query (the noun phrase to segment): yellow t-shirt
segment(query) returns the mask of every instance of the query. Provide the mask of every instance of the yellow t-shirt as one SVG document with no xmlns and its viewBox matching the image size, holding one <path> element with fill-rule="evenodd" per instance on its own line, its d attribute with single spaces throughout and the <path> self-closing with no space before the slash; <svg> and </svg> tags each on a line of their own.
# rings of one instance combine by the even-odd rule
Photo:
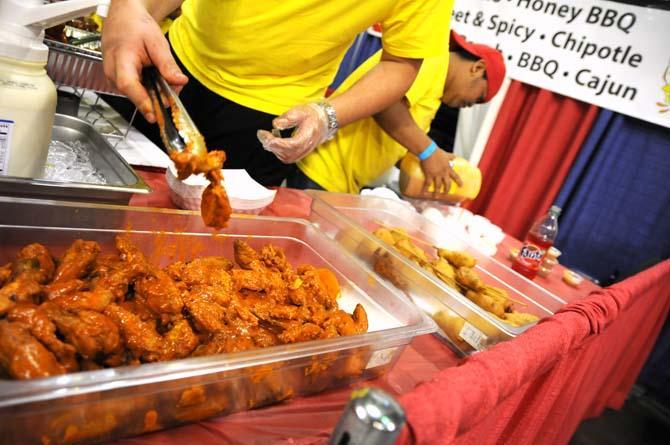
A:
<svg viewBox="0 0 670 445">
<path fill-rule="evenodd" d="M 321 145 L 298 163 L 298 167 L 311 179 L 329 191 L 345 193 L 358 193 L 361 188 L 380 176 L 406 154 L 407 150 L 393 139 L 375 122 L 374 118 L 370 117 L 355 122 L 340 129 L 335 138 Z M 405 96 L 409 103 L 409 111 L 418 126 L 427 133 L 440 105 L 449 65 L 449 53 L 447 45 L 443 45 L 443 52 L 440 56 L 424 59 L 416 79 Z M 379 62 L 381 50 L 372 56 L 346 79 L 333 95 L 348 88 Z"/>
<path fill-rule="evenodd" d="M 331 82 L 345 53 L 357 34 L 376 22 L 383 23 L 383 48 L 394 56 L 421 59 L 439 54 L 448 35 L 453 0 L 254 0 L 186 0 L 182 6 L 182 15 L 174 21 L 170 29 L 170 40 L 175 52 L 192 75 L 209 89 L 226 98 L 249 108 L 272 114 L 279 114 L 296 105 L 320 99 Z"/>
</svg>

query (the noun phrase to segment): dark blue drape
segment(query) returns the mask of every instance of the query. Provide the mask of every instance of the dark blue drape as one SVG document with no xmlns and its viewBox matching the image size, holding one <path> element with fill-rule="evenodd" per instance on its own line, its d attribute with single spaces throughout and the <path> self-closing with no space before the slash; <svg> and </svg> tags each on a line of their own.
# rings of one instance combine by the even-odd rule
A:
<svg viewBox="0 0 670 445">
<path fill-rule="evenodd" d="M 359 66 L 366 60 L 381 48 L 381 38 L 371 35 L 366 31 L 358 35 L 358 36 L 352 45 L 347 51 L 330 88 L 334 90 Z"/>
<path fill-rule="evenodd" d="M 670 257 L 670 129 L 651 124 L 606 110 L 602 110 L 590 134 L 580 152 L 556 200 L 564 210 L 559 222 L 559 234 L 555 245 L 562 250 L 561 263 L 598 279 L 604 284 L 620 279 L 664 258 Z"/>
</svg>

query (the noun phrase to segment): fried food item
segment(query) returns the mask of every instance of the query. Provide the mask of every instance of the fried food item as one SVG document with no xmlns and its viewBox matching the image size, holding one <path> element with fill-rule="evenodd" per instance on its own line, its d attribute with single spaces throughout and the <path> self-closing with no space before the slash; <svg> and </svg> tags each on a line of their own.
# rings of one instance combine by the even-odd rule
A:
<svg viewBox="0 0 670 445">
<path fill-rule="evenodd" d="M 456 282 L 465 288 L 471 290 L 478 291 L 484 289 L 485 285 L 478 275 L 474 270 L 464 267 L 462 267 L 457 269 L 455 276 Z"/>
<path fill-rule="evenodd" d="M 108 317 L 99 312 L 91 310 L 81 310 L 76 313 L 70 312 L 51 303 L 47 303 L 46 313 L 49 318 L 56 326 L 59 332 L 69 344 L 71 344 L 84 359 L 105 361 L 108 357 L 122 352 L 122 346 L 118 328 L 114 322 Z"/>
<path fill-rule="evenodd" d="M 259 251 L 241 241 L 234 247 L 239 266 L 223 257 L 205 257 L 169 265 L 162 269 L 151 263 L 129 236 L 121 236 L 115 242 L 117 253 L 100 252 L 92 260 L 84 248 L 70 246 L 69 267 L 56 267 L 51 277 L 62 276 L 61 281 L 47 280 L 41 284 L 42 266 L 21 263 L 23 281 L 16 279 L 17 260 L 11 263 L 9 276 L 0 290 L 11 304 L 0 315 L 0 377 L 25 379 L 213 354 L 232 353 L 296 342 L 359 334 L 368 331 L 367 313 L 360 304 L 350 314 L 338 307 L 338 298 L 342 290 L 336 274 L 330 270 L 309 265 L 292 266 L 282 249 L 268 244 Z M 363 373 L 370 359 L 369 347 L 360 347 L 355 351 L 347 350 L 315 355 L 309 360 L 287 366 L 281 362 L 260 366 L 241 377 L 238 372 L 217 382 L 205 382 L 198 390 L 183 392 L 170 383 L 157 394 L 141 392 L 118 398 L 94 400 L 84 410 L 75 406 L 37 422 L 29 442 L 62 443 L 105 440 L 121 426 L 126 431 L 145 431 L 171 425 L 180 420 L 198 420 L 206 416 L 250 408 L 286 399 L 295 394 L 319 390 Z M 196 375 L 184 378 L 185 388 L 196 388 L 200 379 Z M 26 301 L 17 301 L 16 295 L 22 295 Z"/>
<path fill-rule="evenodd" d="M 473 348 L 465 341 L 459 335 L 466 321 L 461 317 L 454 315 L 450 315 L 448 311 L 445 310 L 436 312 L 432 317 L 434 320 L 451 341 L 463 352 L 473 351 Z"/>
<path fill-rule="evenodd" d="M 37 243 L 33 243 L 22 248 L 19 252 L 13 267 L 13 275 L 15 279 L 19 279 L 32 280 L 40 284 L 45 284 L 53 278 L 55 270 L 55 264 L 51 255 L 47 249 L 42 245 Z"/>
<path fill-rule="evenodd" d="M 12 275 L 12 267 L 13 267 L 12 263 L 8 263 L 0 267 L 0 287 L 4 286 L 7 282 L 8 283 Z"/>
<path fill-rule="evenodd" d="M 211 256 L 197 258 L 187 263 L 180 262 L 171 264 L 165 270 L 171 278 L 178 281 L 182 281 L 189 286 L 200 285 L 208 285 L 232 288 L 232 282 L 229 272 L 234 266 L 233 262 L 224 257 Z"/>
<path fill-rule="evenodd" d="M 56 305 L 64 309 L 75 313 L 84 310 L 89 310 L 101 312 L 114 300 L 113 294 L 109 291 L 100 287 L 92 291 L 85 291 L 73 293 L 68 295 L 60 296 L 51 300 L 51 304 Z"/>
<path fill-rule="evenodd" d="M 121 235 L 115 239 L 116 254 L 101 254 L 99 245 L 78 239 L 66 251 L 57 268 L 45 247 L 35 243 L 21 249 L 14 262 L 5 267 L 7 277 L 0 291 L 0 322 L 4 335 L 0 342 L 0 371 L 14 378 L 28 378 L 53 375 L 69 372 L 176 359 L 191 356 L 240 351 L 288 343 L 363 333 L 368 329 L 367 313 L 359 304 L 351 314 L 339 309 L 337 301 L 341 291 L 336 275 L 330 270 L 307 265 L 292 266 L 281 248 L 268 245 L 259 252 L 241 239 L 234 244 L 234 254 L 240 269 L 224 257 L 201 257 L 188 262 L 179 262 L 160 269 L 151 264 L 129 236 Z"/>
<path fill-rule="evenodd" d="M 36 305 L 27 303 L 19 303 L 8 313 L 7 320 L 14 321 L 22 323 L 29 328 L 30 333 L 53 353 L 57 359 L 59 363 L 63 365 L 67 372 L 74 372 L 80 369 L 77 360 L 75 347 L 60 340 L 56 334 L 56 327 L 52 320 L 47 316 L 46 311 Z"/>
<path fill-rule="evenodd" d="M 0 367 L 13 379 L 28 379 L 63 374 L 67 371 L 56 359 L 54 355 L 40 342 L 30 334 L 28 326 L 21 323 L 0 320 Z"/>
<path fill-rule="evenodd" d="M 513 312 L 513 306 L 512 301 L 508 299 L 507 292 L 503 289 L 487 285 L 482 289 L 480 291 L 482 294 L 494 299 L 494 300 L 499 301 L 502 306 L 503 306 L 506 313 L 510 313 Z"/>
<path fill-rule="evenodd" d="M 378 237 L 383 241 L 394 247 L 404 256 L 423 267 L 429 263 L 429 260 L 424 250 L 416 246 L 412 241 L 408 234 L 402 229 L 395 228 L 389 229 L 382 227 L 373 232 L 374 235 Z"/>
<path fill-rule="evenodd" d="M 380 275 L 384 277 L 401 290 L 408 290 L 409 284 L 399 271 L 400 266 L 396 264 L 397 260 L 392 255 L 385 251 L 377 250 L 373 257 L 373 270 Z"/>
<path fill-rule="evenodd" d="M 7 270 L 3 273 L 6 283 L 0 290 L 0 318 L 20 302 L 37 303 L 43 294 L 44 290 L 42 285 L 50 281 L 53 277 L 55 269 L 54 261 L 47 249 L 40 244 L 35 243 L 23 247 L 18 253 L 16 259 L 11 266 L 11 273 L 7 278 Z"/>
<path fill-rule="evenodd" d="M 437 251 L 438 256 L 446 260 L 454 266 L 454 267 L 459 268 L 463 267 L 468 268 L 473 268 L 476 264 L 476 260 L 472 256 L 465 252 L 459 251 L 454 251 L 442 248 L 438 248 Z"/>
<path fill-rule="evenodd" d="M 437 277 L 448 285 L 454 288 L 457 288 L 456 277 L 456 272 L 453 266 L 446 260 L 442 258 L 438 258 L 430 264 L 430 269 Z"/>
<path fill-rule="evenodd" d="M 29 278 L 19 276 L 17 279 L 11 282 L 0 289 L 0 317 L 1 317 L 11 310 L 16 304 L 21 302 L 34 303 L 38 301 L 43 293 L 43 287 L 35 281 Z"/>
<path fill-rule="evenodd" d="M 218 169 L 207 172 L 206 177 L 210 182 L 203 192 L 201 202 L 201 213 L 203 220 L 207 226 L 218 229 L 225 228 L 232 212 L 227 193 L 222 184 L 223 179 L 222 170 Z"/>
<path fill-rule="evenodd" d="M 505 307 L 501 301 L 476 291 L 468 290 L 466 293 L 466 297 L 482 308 L 492 313 L 498 317 L 504 319 L 506 316 Z"/>
<path fill-rule="evenodd" d="M 389 229 L 392 237 L 394 238 L 394 243 L 397 243 L 404 240 L 410 240 L 410 236 L 409 235 L 405 229 L 401 228 L 394 227 Z"/>
<path fill-rule="evenodd" d="M 98 243 L 93 241 L 86 241 L 78 239 L 69 247 L 63 255 L 57 268 L 52 282 L 55 283 L 81 278 L 87 275 L 90 271 L 96 258 L 100 251 L 100 247 Z"/>
<path fill-rule="evenodd" d="M 518 312 L 514 311 L 515 312 L 505 313 L 505 321 L 510 324 L 517 327 L 536 322 L 539 320 L 539 317 L 529 313 Z"/>
<path fill-rule="evenodd" d="M 404 256 L 408 258 L 422 267 L 429 263 L 428 257 L 424 251 L 416 246 L 408 239 L 403 239 L 398 241 L 397 241 L 394 247 Z"/>
<path fill-rule="evenodd" d="M 174 315 L 181 314 L 184 305 L 180 291 L 168 274 L 163 271 L 157 271 L 154 273 L 138 279 L 135 283 L 135 297 L 145 301 L 147 306 L 157 315 L 167 314 L 168 315 Z"/>
<path fill-rule="evenodd" d="M 58 297 L 65 296 L 78 291 L 84 290 L 87 284 L 84 280 L 76 279 L 65 281 L 53 282 L 43 287 L 45 296 L 47 300 L 51 300 Z"/>
<path fill-rule="evenodd" d="M 376 229 L 373 233 L 374 235 L 383 241 L 392 246 L 394 246 L 396 241 L 390 229 L 389 229 L 383 227 Z"/>
<path fill-rule="evenodd" d="M 159 91 L 166 87 L 158 87 L 162 84 L 158 82 L 149 91 L 163 142 L 169 153 L 170 158 L 174 163 L 177 173 L 178 179 L 183 180 L 187 178 L 192 174 L 204 174 L 210 183 L 203 192 L 201 203 L 201 214 L 205 224 L 216 229 L 225 228 L 230 217 L 231 211 L 228 197 L 223 184 L 222 168 L 226 158 L 225 152 L 221 150 L 208 151 L 204 138 L 193 124 L 175 93 L 171 89 Z M 171 111 L 172 122 L 185 144 L 184 150 L 174 149 L 167 135 L 165 117 L 163 113 L 163 100 Z"/>
<path fill-rule="evenodd" d="M 373 234 L 396 249 L 400 253 L 423 268 L 430 271 L 445 284 L 459 291 L 480 307 L 492 313 L 504 321 L 510 320 L 510 324 L 535 321 L 532 315 L 516 312 L 513 307 L 513 301 L 509 299 L 506 290 L 486 285 L 474 269 L 476 265 L 476 259 L 466 252 L 452 250 L 441 248 L 435 248 L 438 257 L 431 261 L 425 251 L 414 243 L 414 239 L 403 229 L 382 227 L 375 230 Z M 397 263 L 389 253 L 378 248 L 372 256 L 373 270 L 389 280 L 397 287 L 403 290 L 408 290 L 409 285 L 400 273 L 400 268 L 404 266 Z M 509 318 L 510 314 L 519 314 Z M 445 315 L 440 315 L 444 322 Z M 448 321 L 453 324 L 457 321 Z"/>
</svg>

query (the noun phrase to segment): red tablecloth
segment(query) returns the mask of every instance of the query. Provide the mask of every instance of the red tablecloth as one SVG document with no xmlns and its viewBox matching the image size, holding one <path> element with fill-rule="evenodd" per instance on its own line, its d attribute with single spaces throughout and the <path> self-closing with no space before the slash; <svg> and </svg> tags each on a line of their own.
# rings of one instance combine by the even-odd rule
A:
<svg viewBox="0 0 670 445">
<path fill-rule="evenodd" d="M 650 350 L 670 307 L 670 260 L 610 288 L 603 290 L 587 283 L 578 291 L 551 277 L 539 283 L 567 300 L 575 300 L 561 312 L 513 340 L 498 345 L 466 360 L 460 360 L 439 340 L 429 335 L 415 338 L 405 350 L 391 372 L 379 380 L 364 383 L 379 386 L 399 396 L 407 413 L 409 426 L 402 438 L 403 443 L 566 443 L 582 418 L 599 414 L 605 406 L 620 407 Z M 227 416 L 116 442 L 120 444 L 144 444 L 148 445 L 192 443 L 209 444 L 322 443 L 336 423 L 351 390 L 341 389 L 311 397 L 292 400 L 277 406 Z M 305 216 L 305 195 L 281 188 L 274 203 L 265 213 L 277 215 Z M 142 174 L 155 191 L 152 195 L 134 198 L 131 204 L 171 206 L 160 173 Z"/>
</svg>

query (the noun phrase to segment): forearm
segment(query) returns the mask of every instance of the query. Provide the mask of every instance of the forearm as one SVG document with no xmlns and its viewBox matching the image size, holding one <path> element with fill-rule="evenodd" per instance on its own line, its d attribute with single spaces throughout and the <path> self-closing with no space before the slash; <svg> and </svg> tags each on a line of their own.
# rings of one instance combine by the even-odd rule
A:
<svg viewBox="0 0 670 445">
<path fill-rule="evenodd" d="M 118 3 L 137 2 L 144 6 L 147 11 L 157 22 L 159 22 L 164 19 L 175 10 L 180 7 L 184 0 L 113 0 L 113 3 Z"/>
<path fill-rule="evenodd" d="M 414 81 L 422 61 L 418 59 L 405 59 L 392 56 L 384 52 L 379 63 L 348 90 L 330 101 L 336 111 L 340 128 L 359 119 L 371 116 L 401 100 Z"/>
<path fill-rule="evenodd" d="M 417 125 L 410 113 L 408 108 L 402 99 L 374 116 L 376 122 L 390 137 L 414 154 L 418 155 L 425 150 L 431 141 L 427 134 Z"/>
</svg>

